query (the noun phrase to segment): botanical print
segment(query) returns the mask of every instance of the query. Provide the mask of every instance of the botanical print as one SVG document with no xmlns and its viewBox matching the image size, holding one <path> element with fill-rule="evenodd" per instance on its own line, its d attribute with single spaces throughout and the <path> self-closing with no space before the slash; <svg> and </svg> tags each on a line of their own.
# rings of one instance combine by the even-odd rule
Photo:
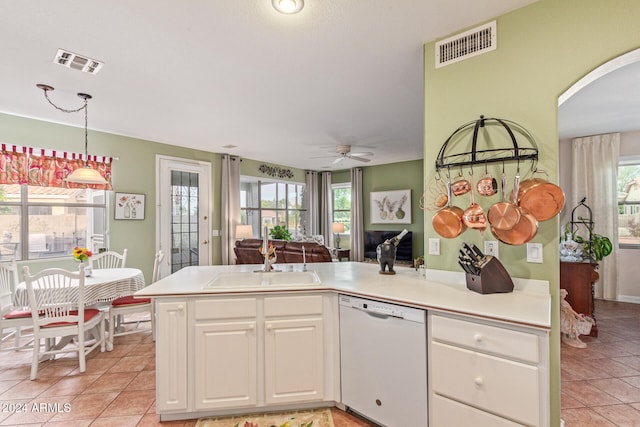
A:
<svg viewBox="0 0 640 427">
<path fill-rule="evenodd" d="M 411 224 L 411 207 L 410 190 L 399 190 L 397 191 L 375 192 L 371 192 L 371 224 L 382 223 Z"/>
<path fill-rule="evenodd" d="M 141 194 L 120 193 L 116 193 L 116 198 L 115 219 L 124 219 L 139 220 L 144 219 L 144 202 L 145 196 Z"/>
</svg>

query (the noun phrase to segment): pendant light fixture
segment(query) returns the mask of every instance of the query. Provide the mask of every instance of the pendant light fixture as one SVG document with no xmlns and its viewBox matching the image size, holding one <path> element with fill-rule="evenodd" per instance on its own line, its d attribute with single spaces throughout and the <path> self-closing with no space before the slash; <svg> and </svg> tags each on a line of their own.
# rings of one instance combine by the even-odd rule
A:
<svg viewBox="0 0 640 427">
<path fill-rule="evenodd" d="M 272 0 L 272 4 L 275 9 L 279 12 L 285 14 L 293 14 L 297 13 L 301 11 L 304 5 L 304 0 Z"/>
<path fill-rule="evenodd" d="M 54 104 L 48 97 L 48 91 L 53 91 L 54 87 L 44 84 L 37 84 L 36 86 L 43 90 L 45 97 L 49 103 L 57 109 L 66 113 L 72 113 L 84 110 L 84 128 L 85 152 L 84 167 L 76 168 L 71 174 L 66 177 L 65 181 L 72 183 L 101 185 L 109 183 L 100 174 L 98 171 L 89 166 L 88 145 L 88 100 L 93 98 L 91 95 L 84 93 L 79 93 L 76 95 L 84 101 L 82 106 L 74 110 L 63 109 Z"/>
</svg>

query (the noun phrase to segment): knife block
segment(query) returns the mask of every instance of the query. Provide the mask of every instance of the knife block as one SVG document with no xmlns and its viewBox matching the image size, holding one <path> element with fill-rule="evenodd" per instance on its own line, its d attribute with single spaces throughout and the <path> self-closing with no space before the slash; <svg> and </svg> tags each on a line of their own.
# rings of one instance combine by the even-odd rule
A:
<svg viewBox="0 0 640 427">
<path fill-rule="evenodd" d="M 487 255 L 486 260 L 480 267 L 480 275 L 466 273 L 466 280 L 467 288 L 473 291 L 483 294 L 512 292 L 514 288 L 512 280 L 504 267 L 497 258 Z"/>
</svg>

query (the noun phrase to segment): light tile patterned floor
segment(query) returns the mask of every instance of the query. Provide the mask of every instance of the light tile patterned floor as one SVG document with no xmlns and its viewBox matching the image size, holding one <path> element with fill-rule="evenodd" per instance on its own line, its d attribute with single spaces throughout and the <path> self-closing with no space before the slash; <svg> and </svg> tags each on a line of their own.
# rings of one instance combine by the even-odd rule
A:
<svg viewBox="0 0 640 427">
<path fill-rule="evenodd" d="M 161 422 L 155 412 L 155 350 L 150 331 L 144 332 L 115 338 L 114 351 L 101 353 L 95 350 L 88 356 L 86 372 L 79 373 L 77 358 L 71 354 L 59 356 L 56 360 L 41 363 L 37 380 L 30 381 L 31 351 L 0 351 L 0 426 L 61 426 L 70 427 L 90 426 L 94 427 L 109 426 L 119 427 L 136 426 L 195 426 L 196 420 Z M 335 427 L 369 427 L 373 425 L 334 408 L 332 412 Z"/>
<path fill-rule="evenodd" d="M 595 313 L 598 324 L 598 338 L 580 337 L 587 344 L 587 348 L 579 349 L 562 344 L 561 349 L 561 413 L 567 427 L 616 426 L 620 427 L 640 426 L 640 305 L 600 300 L 596 300 Z"/>
</svg>

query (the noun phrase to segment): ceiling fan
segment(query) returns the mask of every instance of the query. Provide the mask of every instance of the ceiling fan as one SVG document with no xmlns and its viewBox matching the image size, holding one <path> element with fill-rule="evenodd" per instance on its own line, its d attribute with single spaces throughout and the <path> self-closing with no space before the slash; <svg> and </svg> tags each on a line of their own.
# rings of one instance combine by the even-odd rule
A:
<svg viewBox="0 0 640 427">
<path fill-rule="evenodd" d="M 368 162 L 371 160 L 362 156 L 371 156 L 375 153 L 369 152 L 357 152 L 351 153 L 351 145 L 337 145 L 335 151 L 338 156 L 331 164 L 336 164 L 340 162 L 346 158 L 358 161 L 364 162 Z"/>
</svg>

